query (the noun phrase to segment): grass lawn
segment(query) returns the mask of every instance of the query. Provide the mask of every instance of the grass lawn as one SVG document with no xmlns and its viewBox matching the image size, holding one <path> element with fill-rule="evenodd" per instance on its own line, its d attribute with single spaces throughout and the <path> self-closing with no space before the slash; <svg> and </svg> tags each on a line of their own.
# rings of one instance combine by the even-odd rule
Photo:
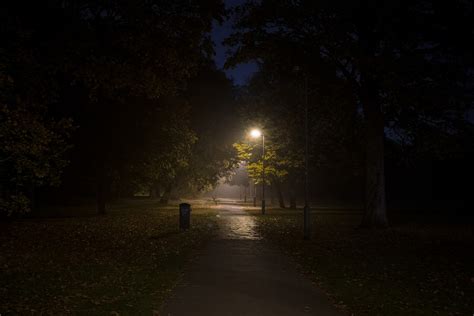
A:
<svg viewBox="0 0 474 316">
<path fill-rule="evenodd" d="M 451 226 L 438 224 L 434 225 L 404 224 L 384 230 L 365 230 L 357 228 L 361 214 L 347 212 L 333 211 L 316 212 L 312 214 L 312 240 L 307 242 L 302 239 L 302 211 L 278 210 L 270 209 L 265 216 L 259 215 L 258 211 L 254 211 L 258 224 L 258 229 L 262 235 L 295 259 L 302 270 L 328 294 L 339 308 L 355 315 L 474 315 L 474 244 L 473 227 L 468 225 Z"/>
<path fill-rule="evenodd" d="M 203 246 L 216 232 L 215 212 L 206 208 L 194 208 L 192 214 L 192 229 L 183 233 L 178 230 L 178 216 L 177 207 L 159 208 L 155 203 L 140 201 L 130 201 L 114 205 L 107 216 L 92 216 L 25 219 L 0 224 L 0 315 L 19 314 L 33 315 L 37 314 L 122 315 L 151 315 L 158 310 L 163 301 L 181 275 L 185 263 L 191 259 L 193 252 Z M 80 209 L 74 209 L 75 215 L 80 215 Z M 92 209 L 84 209 L 84 215 Z"/>
</svg>

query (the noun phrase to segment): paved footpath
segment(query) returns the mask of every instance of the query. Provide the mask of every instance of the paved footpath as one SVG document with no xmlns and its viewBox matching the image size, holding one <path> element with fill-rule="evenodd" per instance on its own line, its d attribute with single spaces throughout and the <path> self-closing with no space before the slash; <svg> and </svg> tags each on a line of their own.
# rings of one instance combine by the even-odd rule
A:
<svg viewBox="0 0 474 316">
<path fill-rule="evenodd" d="M 294 264 L 287 258 L 264 242 L 257 234 L 253 217 L 245 213 L 240 206 L 222 205 L 219 210 L 219 236 L 209 244 L 186 274 L 183 281 L 175 289 L 170 299 L 164 306 L 161 315 L 177 316 L 186 315 L 257 315 L 261 316 L 272 315 L 318 315 L 323 316 L 342 315 L 333 308 L 323 293 L 319 290 L 308 280 L 295 270 Z"/>
</svg>

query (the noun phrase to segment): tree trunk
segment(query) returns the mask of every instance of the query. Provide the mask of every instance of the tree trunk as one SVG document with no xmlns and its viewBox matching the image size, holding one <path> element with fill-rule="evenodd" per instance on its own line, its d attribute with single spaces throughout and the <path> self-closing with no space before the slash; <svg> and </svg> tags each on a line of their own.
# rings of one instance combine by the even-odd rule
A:
<svg viewBox="0 0 474 316">
<path fill-rule="evenodd" d="M 103 87 L 99 87 L 98 94 L 98 99 L 96 104 L 94 104 L 97 108 L 97 112 L 95 112 L 96 117 L 95 117 L 97 128 L 95 147 L 96 160 L 95 163 L 96 182 L 97 184 L 96 193 L 97 213 L 100 215 L 105 215 L 107 211 L 107 194 L 109 190 L 107 178 L 106 165 L 108 153 L 110 149 L 108 122 L 106 111 L 110 108 L 110 104 L 105 96 L 103 89 Z"/>
<path fill-rule="evenodd" d="M 276 186 L 277 190 L 279 206 L 281 208 L 286 208 L 286 207 L 283 194 L 281 188 L 281 184 L 277 184 Z"/>
<path fill-rule="evenodd" d="M 160 204 L 165 205 L 167 205 L 169 201 L 171 194 L 172 189 L 172 185 L 171 184 L 166 187 L 160 200 Z"/>
<path fill-rule="evenodd" d="M 273 180 L 271 185 L 269 186 L 270 188 L 270 204 L 272 205 L 276 205 L 275 200 L 277 194 L 276 185 L 274 184 L 274 180 Z"/>
<path fill-rule="evenodd" d="M 150 187 L 150 198 L 152 199 L 156 199 L 160 197 L 160 189 L 159 185 L 155 184 Z"/>
<path fill-rule="evenodd" d="M 157 193 L 154 187 L 152 185 L 149 190 L 150 192 L 150 197 L 151 199 L 155 199 L 159 196 L 155 193 Z"/>
<path fill-rule="evenodd" d="M 296 197 L 297 196 L 294 195 L 290 196 L 290 209 L 296 209 L 297 207 L 297 202 Z"/>
<path fill-rule="evenodd" d="M 38 204 L 37 188 L 33 185 L 31 185 L 30 188 L 29 193 L 31 209 L 31 212 L 35 213 L 38 209 Z"/>
<path fill-rule="evenodd" d="M 105 215 L 106 213 L 106 186 L 105 171 L 103 166 L 99 166 L 97 173 L 97 211 L 99 215 Z"/>
<path fill-rule="evenodd" d="M 363 100 L 364 107 L 364 111 L 366 122 L 366 207 L 364 216 L 362 222 L 362 227 L 386 227 L 388 223 L 386 212 L 385 177 L 384 170 L 384 119 L 380 106 L 377 101 L 377 97 L 373 94 L 376 89 L 372 89 L 370 84 Z"/>
<path fill-rule="evenodd" d="M 290 209 L 296 209 L 297 207 L 297 201 L 296 197 L 295 184 L 291 184 L 291 187 L 289 191 L 290 195 Z"/>
<path fill-rule="evenodd" d="M 374 64 L 377 59 L 376 53 L 380 43 L 380 39 L 376 31 L 376 20 L 373 18 L 365 18 L 360 20 L 357 26 L 359 35 L 359 42 L 362 53 L 362 56 L 359 61 L 360 71 L 360 88 L 359 95 L 364 111 L 366 134 L 366 207 L 361 226 L 366 227 L 384 227 L 388 225 L 386 210 L 385 181 L 384 166 L 384 117 L 379 96 L 380 90 L 377 74 L 374 68 Z M 366 13 L 368 17 L 376 17 L 373 7 L 364 6 L 360 8 Z"/>
</svg>

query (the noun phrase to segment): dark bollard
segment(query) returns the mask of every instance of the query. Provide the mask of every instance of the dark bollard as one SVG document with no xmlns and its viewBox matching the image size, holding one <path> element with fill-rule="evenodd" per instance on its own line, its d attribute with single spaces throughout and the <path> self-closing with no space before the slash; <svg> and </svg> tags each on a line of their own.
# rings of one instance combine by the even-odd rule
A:
<svg viewBox="0 0 474 316">
<path fill-rule="evenodd" d="M 191 209 L 191 205 L 187 203 L 181 203 L 179 206 L 179 226 L 181 230 L 185 230 L 190 228 L 190 221 Z"/>
</svg>

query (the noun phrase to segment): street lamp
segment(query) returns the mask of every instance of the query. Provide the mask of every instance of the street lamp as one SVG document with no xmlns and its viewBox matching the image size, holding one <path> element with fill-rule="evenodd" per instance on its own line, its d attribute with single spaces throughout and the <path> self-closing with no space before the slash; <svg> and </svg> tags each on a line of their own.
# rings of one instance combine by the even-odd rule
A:
<svg viewBox="0 0 474 316">
<path fill-rule="evenodd" d="M 258 129 L 254 129 L 250 131 L 250 136 L 255 139 L 260 138 L 261 136 L 262 140 L 262 206 L 261 211 L 263 216 L 265 213 L 265 137 L 263 133 Z"/>
<path fill-rule="evenodd" d="M 305 199 L 304 212 L 303 210 L 304 216 L 304 239 L 309 240 L 311 235 L 310 230 L 310 218 L 309 195 L 309 180 L 308 176 L 309 164 L 309 125 L 308 102 L 308 78 L 305 74 L 305 88 L 304 86 L 305 92 Z"/>
</svg>

